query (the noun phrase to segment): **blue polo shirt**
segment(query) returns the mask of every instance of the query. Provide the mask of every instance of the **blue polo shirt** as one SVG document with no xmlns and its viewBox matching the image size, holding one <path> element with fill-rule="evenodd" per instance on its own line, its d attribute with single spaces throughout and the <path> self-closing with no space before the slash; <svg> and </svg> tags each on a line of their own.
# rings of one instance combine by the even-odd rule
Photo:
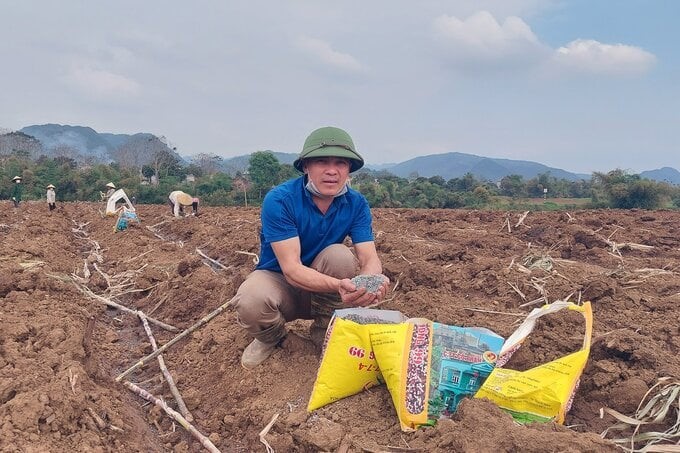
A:
<svg viewBox="0 0 680 453">
<path fill-rule="evenodd" d="M 348 235 L 354 244 L 373 241 L 372 218 L 368 203 L 364 196 L 351 188 L 343 195 L 335 198 L 326 213 L 322 214 L 313 201 L 312 196 L 305 188 L 306 175 L 286 182 L 268 192 L 264 199 L 261 211 L 260 255 L 257 269 L 282 272 L 271 245 L 272 242 L 277 242 L 299 236 L 301 248 L 301 262 L 308 267 L 318 254 L 329 245 L 342 243 Z"/>
</svg>

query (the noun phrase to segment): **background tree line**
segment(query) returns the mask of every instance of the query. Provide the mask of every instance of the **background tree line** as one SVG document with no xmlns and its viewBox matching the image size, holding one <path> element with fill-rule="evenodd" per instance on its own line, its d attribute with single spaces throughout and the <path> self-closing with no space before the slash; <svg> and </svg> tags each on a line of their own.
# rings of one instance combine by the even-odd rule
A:
<svg viewBox="0 0 680 453">
<path fill-rule="evenodd" d="M 119 159 L 109 164 L 80 161 L 64 152 L 36 157 L 36 144 L 26 135 L 12 149 L 0 149 L 0 199 L 8 199 L 12 189 L 12 176 L 23 176 L 24 199 L 43 200 L 48 183 L 57 186 L 57 201 L 98 201 L 106 183 L 112 181 L 138 203 L 165 203 L 171 190 L 182 190 L 201 198 L 201 204 L 216 206 L 259 206 L 267 193 L 273 186 L 300 175 L 290 164 L 281 164 L 270 151 L 258 151 L 251 155 L 247 171 L 230 175 L 221 171 L 222 157 L 212 154 L 202 153 L 191 157 L 189 164 L 183 164 L 175 153 L 171 153 L 163 140 L 143 138 L 147 142 L 140 144 L 149 151 L 142 161 L 135 155 L 133 146 L 118 150 Z M 351 186 L 364 194 L 372 207 L 399 208 L 551 209 L 570 208 L 641 208 L 645 209 L 680 208 L 680 187 L 645 179 L 618 169 L 605 173 L 594 173 L 591 180 L 572 181 L 554 178 L 548 172 L 526 180 L 520 175 L 508 175 L 496 183 L 478 180 L 471 174 L 447 180 L 438 176 L 426 178 L 414 174 L 405 179 L 386 172 L 362 169 L 351 177 Z M 555 199 L 569 199 L 558 204 Z"/>
</svg>

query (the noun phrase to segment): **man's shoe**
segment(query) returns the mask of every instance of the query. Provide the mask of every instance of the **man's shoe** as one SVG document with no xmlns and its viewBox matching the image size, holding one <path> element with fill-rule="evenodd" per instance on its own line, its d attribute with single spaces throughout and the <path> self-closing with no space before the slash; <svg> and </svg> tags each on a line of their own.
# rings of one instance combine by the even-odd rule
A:
<svg viewBox="0 0 680 453">
<path fill-rule="evenodd" d="M 276 342 L 272 344 L 263 342 L 255 338 L 244 350 L 242 354 L 241 363 L 242 366 L 247 369 L 251 369 L 257 366 L 266 360 L 273 352 L 276 346 Z"/>
<path fill-rule="evenodd" d="M 323 316 L 317 315 L 314 319 L 313 323 L 310 326 L 310 339 L 317 349 L 322 351 L 325 343 L 327 331 L 328 326 L 331 318 L 327 316 Z"/>
</svg>

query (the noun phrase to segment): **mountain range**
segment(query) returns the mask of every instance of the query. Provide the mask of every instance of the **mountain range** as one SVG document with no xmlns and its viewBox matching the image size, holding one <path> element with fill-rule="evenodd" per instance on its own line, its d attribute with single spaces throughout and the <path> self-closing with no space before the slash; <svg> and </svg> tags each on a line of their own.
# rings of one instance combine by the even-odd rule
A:
<svg viewBox="0 0 680 453">
<path fill-rule="evenodd" d="M 35 138 L 42 144 L 42 152 L 49 156 L 64 155 L 78 161 L 107 163 L 124 159 L 129 163 L 137 165 L 149 164 L 155 151 L 162 150 L 173 155 L 183 163 L 187 163 L 174 150 L 169 147 L 164 137 L 158 137 L 149 133 L 123 134 L 101 133 L 89 127 L 52 124 L 25 126 L 19 132 Z"/>
<path fill-rule="evenodd" d="M 519 175 L 526 179 L 533 178 L 541 174 L 548 173 L 555 178 L 573 181 L 590 179 L 591 175 L 576 173 L 530 161 L 492 158 L 457 152 L 420 156 L 399 163 L 374 165 L 366 164 L 365 168 L 375 171 L 385 171 L 400 177 L 422 176 L 427 177 L 440 176 L 446 180 L 463 176 L 469 173 L 482 180 L 498 181 L 506 175 Z M 190 157 L 181 157 L 167 146 L 165 140 L 148 133 L 122 134 L 100 133 L 89 127 L 52 124 L 26 126 L 19 131 L 35 138 L 41 142 L 44 150 L 52 150 L 62 146 L 76 149 L 79 155 L 92 157 L 99 161 L 109 162 L 115 159 L 116 151 L 130 143 L 141 143 L 160 140 L 165 148 L 185 163 L 190 161 Z M 641 172 L 640 177 L 675 184 L 680 184 L 680 172 L 674 168 L 664 167 Z M 222 166 L 223 171 L 233 175 L 238 171 L 243 172 L 248 169 L 250 154 L 223 159 Z M 281 164 L 292 164 L 297 157 L 297 153 L 290 153 L 271 151 Z M 0 131 L 0 138 L 4 137 Z"/>
</svg>

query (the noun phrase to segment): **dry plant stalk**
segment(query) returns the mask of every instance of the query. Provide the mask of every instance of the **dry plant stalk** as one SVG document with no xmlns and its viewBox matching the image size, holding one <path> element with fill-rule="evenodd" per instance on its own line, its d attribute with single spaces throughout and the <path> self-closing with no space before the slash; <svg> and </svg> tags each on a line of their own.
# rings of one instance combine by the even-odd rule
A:
<svg viewBox="0 0 680 453">
<path fill-rule="evenodd" d="M 498 231 L 499 233 L 503 231 L 503 229 L 507 227 L 508 233 L 510 233 L 512 232 L 511 228 L 510 219 L 510 213 L 506 213 L 505 215 L 505 219 L 503 223 Z"/>
<path fill-rule="evenodd" d="M 133 315 L 138 317 L 138 311 L 131 309 L 102 296 L 96 294 L 88 288 L 81 285 L 79 285 L 73 278 L 73 282 L 77 289 L 87 296 L 94 299 L 99 301 L 107 305 L 118 309 L 125 312 Z M 179 332 L 179 329 L 175 327 L 162 322 L 153 318 L 148 318 L 149 322 L 150 322 L 166 330 L 173 332 Z"/>
<path fill-rule="evenodd" d="M 524 300 L 526 301 L 526 297 L 525 295 L 517 286 L 510 282 L 507 282 L 510 287 Z"/>
<path fill-rule="evenodd" d="M 680 380 L 669 377 L 664 377 L 659 379 L 655 385 L 651 387 L 641 400 L 633 417 L 629 417 L 609 408 L 601 408 L 600 413 L 601 419 L 607 412 L 620 422 L 610 427 L 602 433 L 601 437 L 606 438 L 608 431 L 620 431 L 634 426 L 633 434 L 629 437 L 611 439 L 626 452 L 675 452 L 680 451 L 678 444 L 661 444 L 661 442 L 674 442 L 680 438 Z M 640 432 L 643 425 L 655 425 L 663 422 L 669 414 L 675 418 L 674 424 L 662 432 L 654 431 Z M 648 397 L 654 390 L 658 391 L 644 404 Z M 640 447 L 636 449 L 636 443 L 643 443 Z M 673 418 L 669 421 L 673 424 Z"/>
<path fill-rule="evenodd" d="M 520 308 L 522 308 L 540 303 L 548 304 L 548 300 L 547 297 L 543 296 L 540 297 L 536 299 L 519 305 Z"/>
<path fill-rule="evenodd" d="M 74 374 L 71 369 L 70 367 L 68 370 L 68 378 L 69 382 L 73 395 L 76 395 L 76 391 L 75 388 L 78 376 L 77 372 Z"/>
<path fill-rule="evenodd" d="M 505 312 L 488 310 L 471 308 L 463 307 L 464 310 L 492 314 L 506 315 L 524 317 L 527 315 L 524 313 L 519 313 Z"/>
<path fill-rule="evenodd" d="M 275 453 L 274 449 L 273 449 L 265 438 L 266 435 L 279 417 L 279 413 L 276 413 L 272 418 L 270 422 L 260 431 L 259 435 L 259 439 L 261 443 L 265 446 L 267 453 Z"/>
<path fill-rule="evenodd" d="M 117 426 L 110 423 L 105 422 L 91 407 L 87 407 L 86 410 L 91 417 L 94 421 L 99 430 L 103 431 L 107 428 L 115 432 L 124 433 L 124 430 Z"/>
<path fill-rule="evenodd" d="M 141 359 L 131 367 L 116 377 L 115 381 L 119 382 L 128 375 L 162 353 L 183 338 L 199 328 L 227 309 L 232 304 L 233 298 L 216 309 L 191 326 L 181 333 L 176 336 L 167 343 L 155 351 Z"/>
<path fill-rule="evenodd" d="M 517 228 L 521 225 L 524 225 L 524 221 L 528 215 L 530 211 L 525 211 L 521 216 L 518 221 L 515 225 L 515 228 Z"/>
<path fill-rule="evenodd" d="M 198 248 L 196 248 L 196 253 L 198 254 L 212 263 L 224 270 L 230 269 L 219 262 L 211 258 L 203 252 Z"/>
<path fill-rule="evenodd" d="M 205 436 L 199 431 L 179 413 L 170 408 L 163 400 L 157 398 L 145 390 L 127 381 L 123 382 L 123 384 L 134 393 L 147 400 L 150 401 L 162 409 L 172 418 L 195 437 L 206 449 L 212 453 L 220 453 L 220 450 Z"/>
<path fill-rule="evenodd" d="M 259 257 L 257 254 L 250 252 L 236 250 L 235 253 L 242 254 L 246 255 L 253 256 L 253 262 L 256 266 L 259 262 Z"/>
<path fill-rule="evenodd" d="M 190 423 L 194 420 L 192 415 L 186 406 L 181 395 L 178 390 L 171 374 L 168 370 L 163 359 L 162 355 L 158 355 L 157 359 L 158 359 L 159 366 L 175 400 L 176 401 L 180 412 Z M 138 311 L 138 315 L 142 323 L 154 351 L 158 349 L 156 342 L 148 323 L 146 317 L 142 311 Z"/>
</svg>

